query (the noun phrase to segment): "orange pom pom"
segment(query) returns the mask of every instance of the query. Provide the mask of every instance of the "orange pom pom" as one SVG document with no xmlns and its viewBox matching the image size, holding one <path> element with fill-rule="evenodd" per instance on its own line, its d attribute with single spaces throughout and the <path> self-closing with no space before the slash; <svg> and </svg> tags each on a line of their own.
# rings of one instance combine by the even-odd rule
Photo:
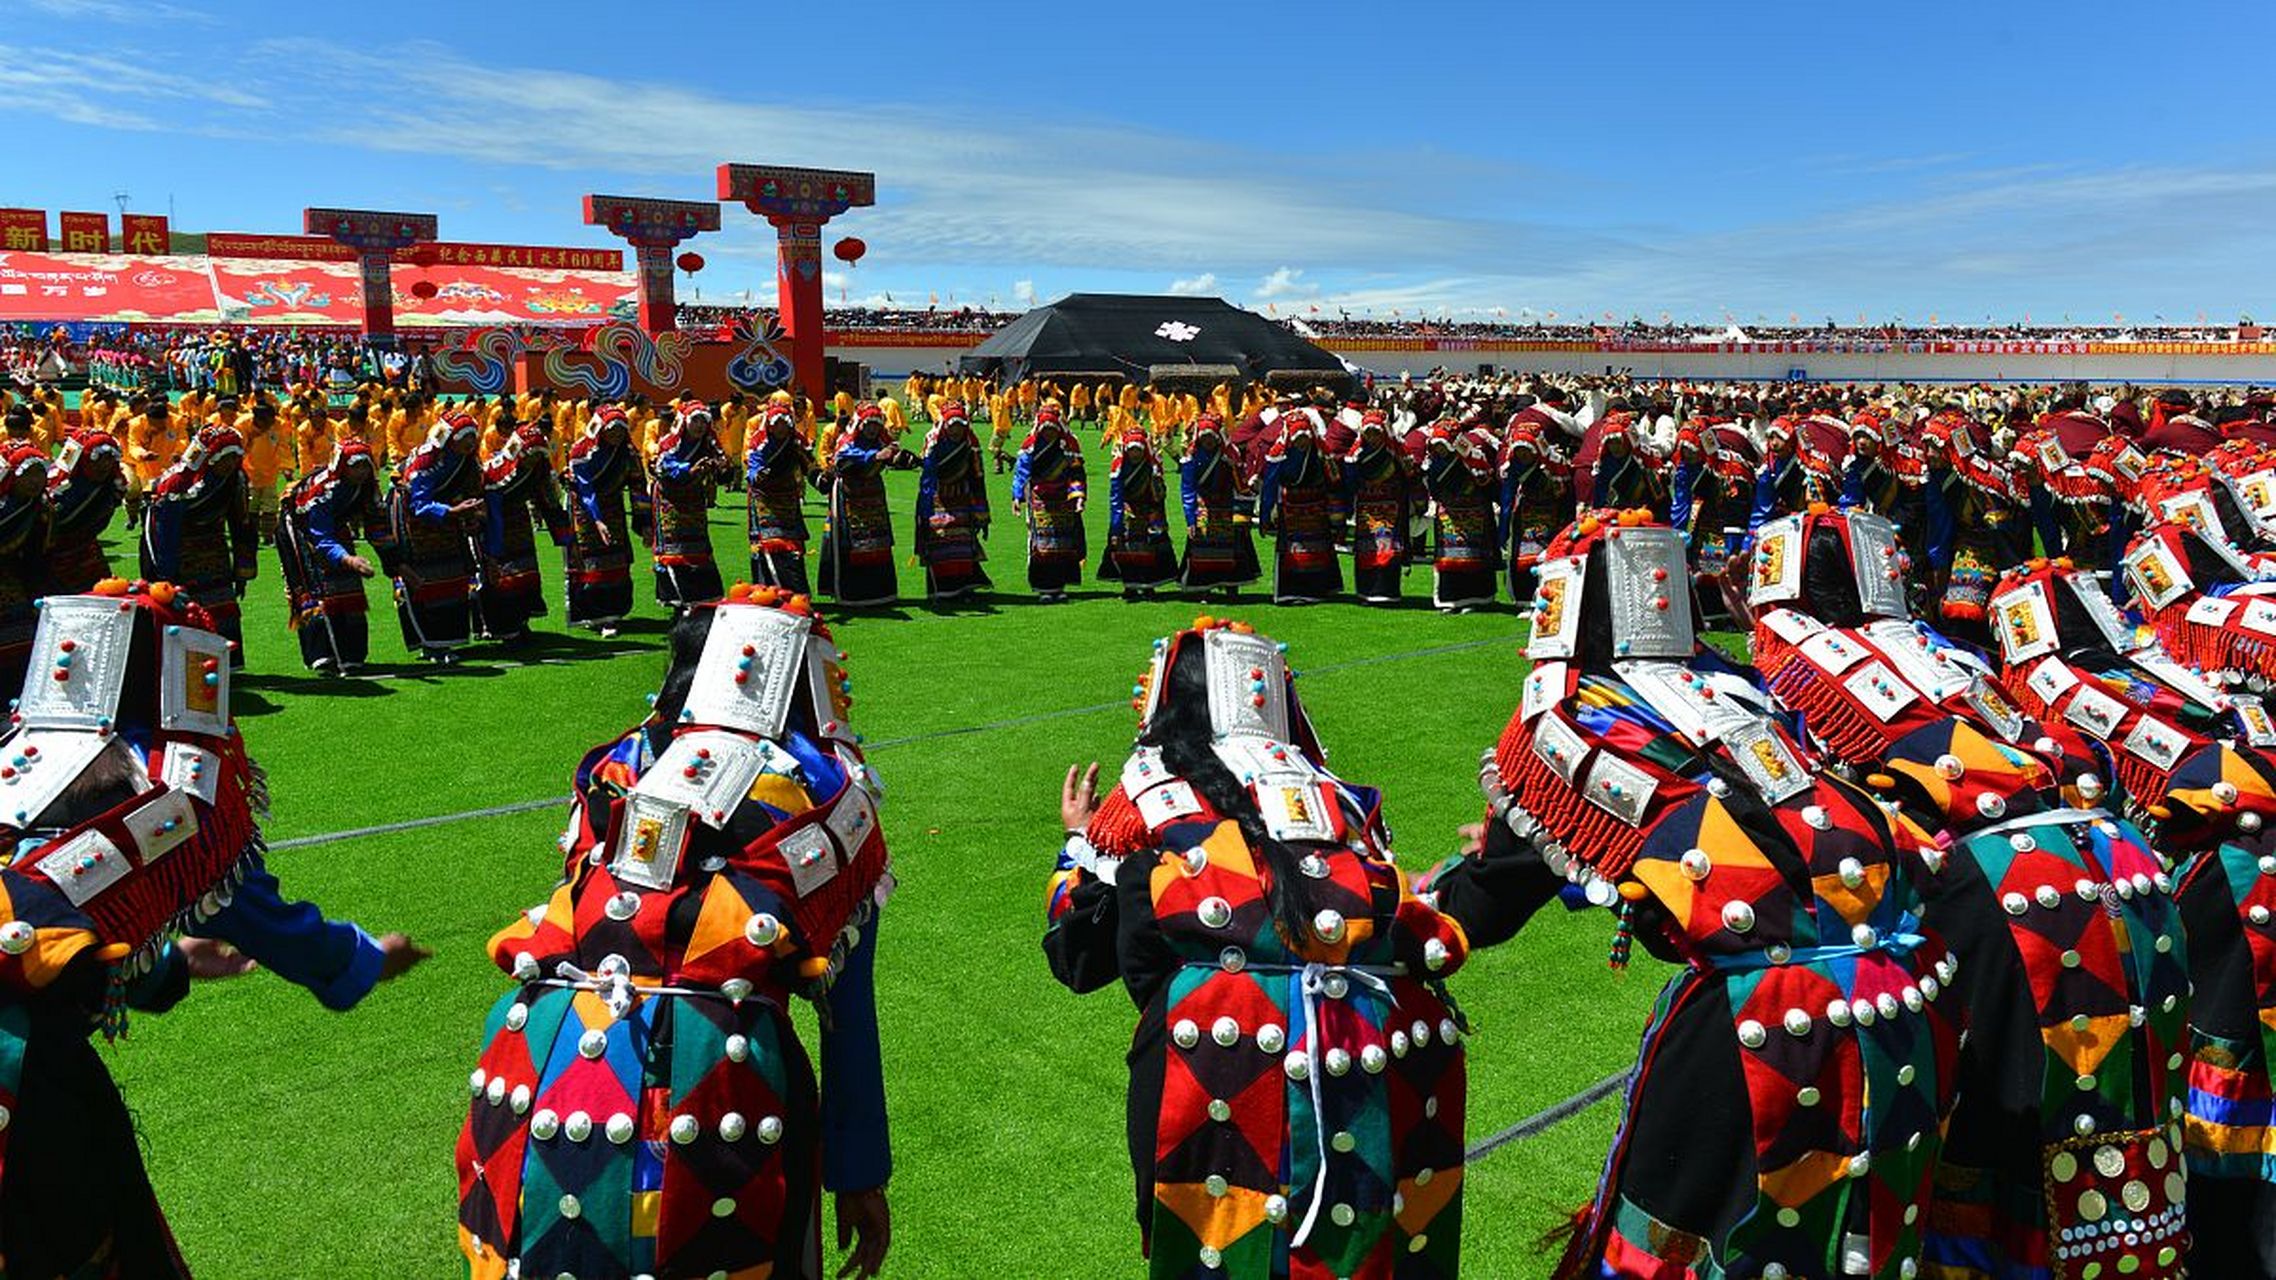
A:
<svg viewBox="0 0 2276 1280">
<path fill-rule="evenodd" d="M 1813 501 L 1808 506 L 1808 514 L 1814 516 L 1828 515 L 1831 511 L 1830 505 L 1822 501 Z"/>
<path fill-rule="evenodd" d="M 92 589 L 93 594 L 112 597 L 124 596 L 128 593 L 129 585 L 126 579 L 114 577 L 101 580 Z"/>
<path fill-rule="evenodd" d="M 155 582 L 150 585 L 148 590 L 150 595 L 154 600 L 163 605 L 172 603 L 178 593 L 175 585 L 169 582 Z"/>
</svg>

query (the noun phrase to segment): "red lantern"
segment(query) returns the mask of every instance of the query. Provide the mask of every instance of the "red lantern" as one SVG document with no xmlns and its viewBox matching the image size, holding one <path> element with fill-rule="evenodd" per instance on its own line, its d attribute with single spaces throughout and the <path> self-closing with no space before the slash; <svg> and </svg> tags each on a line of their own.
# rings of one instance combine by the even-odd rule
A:
<svg viewBox="0 0 2276 1280">
<path fill-rule="evenodd" d="M 847 237 L 837 241 L 833 247 L 834 256 L 850 265 L 855 264 L 866 252 L 866 243 L 857 237 Z"/>
<path fill-rule="evenodd" d="M 680 254 L 676 259 L 676 264 L 681 271 L 692 274 L 701 270 L 705 264 L 705 260 L 699 253 L 688 251 Z"/>
<path fill-rule="evenodd" d="M 434 298 L 439 292 L 438 288 L 431 280 L 421 280 L 413 284 L 410 291 L 415 298 L 426 300 Z"/>
</svg>

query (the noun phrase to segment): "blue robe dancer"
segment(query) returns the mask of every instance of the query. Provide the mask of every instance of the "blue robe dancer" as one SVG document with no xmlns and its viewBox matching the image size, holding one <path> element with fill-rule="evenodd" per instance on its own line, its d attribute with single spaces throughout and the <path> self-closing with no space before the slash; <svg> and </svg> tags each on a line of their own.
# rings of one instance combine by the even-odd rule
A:
<svg viewBox="0 0 2276 1280">
<path fill-rule="evenodd" d="M 1069 587 L 1080 580 L 1088 551 L 1082 515 L 1086 496 L 1086 471 L 1078 440 L 1067 429 L 1056 401 L 1038 407 L 1035 425 L 1015 459 L 1012 499 L 1021 505 L 1028 530 L 1027 578 L 1040 599 L 1052 602 L 1064 600 Z"/>
<path fill-rule="evenodd" d="M 1262 576 L 1251 524 L 1240 515 L 1241 471 L 1238 459 L 1229 448 L 1222 420 L 1211 412 L 1197 417 L 1180 468 L 1180 494 L 1187 536 L 1180 581 L 1186 592 L 1220 591 L 1230 599 L 1241 586 L 1256 582 Z"/>
<path fill-rule="evenodd" d="M 1273 601 L 1279 604 L 1309 604 L 1336 597 L 1342 590 L 1341 568 L 1334 541 L 1337 488 L 1335 468 L 1323 449 L 1321 428 L 1307 409 L 1285 409 L 1274 422 L 1280 433 L 1266 453 L 1258 494 L 1258 524 L 1275 538 Z"/>
<path fill-rule="evenodd" d="M 567 621 L 573 626 L 590 628 L 605 638 L 616 636 L 616 626 L 630 611 L 632 600 L 630 535 L 626 493 L 638 464 L 629 443 L 631 427 L 622 411 L 612 406 L 599 409 L 572 450 L 568 473 L 573 499 L 570 509 L 572 539 L 566 550 Z"/>
<path fill-rule="evenodd" d="M 937 406 L 938 421 L 925 441 L 915 520 L 917 556 L 926 569 L 928 597 L 935 601 L 959 599 L 992 584 L 981 563 L 986 559 L 984 543 L 991 517 L 981 450 L 963 403 L 950 399 Z"/>
<path fill-rule="evenodd" d="M 725 591 L 710 539 L 709 515 L 719 477 L 727 471 L 729 463 L 717 440 L 711 410 L 697 400 L 682 403 L 671 426 L 660 439 L 649 490 L 653 515 L 650 537 L 657 600 L 668 607 L 681 607 L 718 598 Z"/>
<path fill-rule="evenodd" d="M 1108 541 L 1098 571 L 1103 581 L 1120 581 L 1126 599 L 1144 597 L 1178 580 L 1180 566 L 1167 527 L 1167 491 L 1162 465 L 1145 430 L 1134 426 L 1125 429 L 1109 468 Z"/>
<path fill-rule="evenodd" d="M 802 503 L 813 463 L 808 444 L 797 431 L 795 410 L 787 394 L 776 393 L 760 411 L 760 436 L 748 445 L 746 465 L 747 528 L 750 554 L 750 581 L 756 585 L 778 587 L 800 595 L 810 591 L 805 556 L 810 534 Z"/>
<path fill-rule="evenodd" d="M 877 405 L 866 402 L 856 407 L 854 427 L 839 440 L 826 476 L 829 497 L 828 516 L 819 576 L 819 588 L 847 607 L 892 606 L 898 599 L 893 533 L 883 472 L 902 458 L 902 452 L 886 433 L 884 416 Z"/>
<path fill-rule="evenodd" d="M 479 431 L 471 416 L 460 414 L 443 421 L 404 463 L 401 476 L 389 496 L 389 520 L 396 551 L 395 580 L 399 620 L 406 647 L 423 660 L 446 664 L 456 663 L 456 650 L 468 643 L 474 633 L 474 558 L 468 537 L 477 529 L 484 510 L 483 477 L 476 453 Z"/>
<path fill-rule="evenodd" d="M 524 423 L 484 466 L 484 519 L 476 541 L 478 579 L 477 603 L 485 635 L 509 644 L 527 637 L 531 620 L 546 613 L 537 540 L 540 533 L 559 547 L 570 543 L 570 525 L 552 468 L 550 441 L 541 429 Z"/>
<path fill-rule="evenodd" d="M 290 624 L 298 636 L 303 662 L 312 670 L 352 674 L 368 660 L 369 609 L 364 582 L 376 573 L 370 561 L 356 551 L 359 532 L 368 541 L 377 505 L 377 473 L 372 451 L 365 442 L 352 438 L 339 443 L 330 462 L 298 482 L 286 495 L 277 544 L 291 613 Z"/>
<path fill-rule="evenodd" d="M 244 665 L 240 600 L 246 583 L 254 579 L 258 570 L 258 540 L 242 468 L 245 446 L 242 436 L 231 427 L 210 425 L 200 430 L 180 461 L 163 473 L 150 494 L 141 543 L 141 569 L 144 579 L 172 582 L 208 612 L 216 631 L 234 641 L 230 663 L 234 669 Z"/>
</svg>

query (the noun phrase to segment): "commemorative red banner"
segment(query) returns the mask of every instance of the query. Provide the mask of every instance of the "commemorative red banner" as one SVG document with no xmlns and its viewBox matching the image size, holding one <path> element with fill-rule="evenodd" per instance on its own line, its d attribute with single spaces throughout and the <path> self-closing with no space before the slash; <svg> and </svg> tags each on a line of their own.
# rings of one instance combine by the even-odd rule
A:
<svg viewBox="0 0 2276 1280">
<path fill-rule="evenodd" d="M 0 321 L 76 321 L 89 320 L 188 323 L 212 322 L 219 319 L 211 280 L 200 261 L 193 258 L 116 257 L 91 255 L 60 256 L 20 251 L 0 254 Z"/>
<path fill-rule="evenodd" d="M 168 218 L 163 215 L 134 214 L 122 213 L 120 220 L 120 244 L 125 253 L 148 256 L 161 256 L 170 252 L 171 239 Z"/>
<path fill-rule="evenodd" d="M 614 272 L 625 270 L 622 250 L 553 246 L 531 246 L 438 241 L 411 246 L 391 255 L 396 264 L 503 267 Z M 309 262 L 353 262 L 358 257 L 353 250 L 326 237 L 298 235 L 253 235 L 214 231 L 207 234 L 207 253 L 215 258 L 286 260 Z"/>
<path fill-rule="evenodd" d="M 14 208 L 0 208 L 0 250 L 13 251 L 47 252 L 50 248 L 45 210 Z"/>
<path fill-rule="evenodd" d="M 638 301 L 632 278 L 626 273 L 479 267 L 398 265 L 391 271 L 394 322 L 402 328 L 502 324 L 590 325 L 628 317 Z M 209 263 L 224 318 L 231 323 L 328 325 L 356 325 L 362 318 L 362 276 L 354 263 L 299 261 L 260 261 L 214 257 Z M 418 296 L 421 283 L 436 287 L 432 297 Z"/>
<path fill-rule="evenodd" d="M 59 212 L 58 219 L 60 243 L 57 247 L 64 252 L 106 254 L 111 250 L 108 215 L 98 212 L 67 212 Z"/>
</svg>

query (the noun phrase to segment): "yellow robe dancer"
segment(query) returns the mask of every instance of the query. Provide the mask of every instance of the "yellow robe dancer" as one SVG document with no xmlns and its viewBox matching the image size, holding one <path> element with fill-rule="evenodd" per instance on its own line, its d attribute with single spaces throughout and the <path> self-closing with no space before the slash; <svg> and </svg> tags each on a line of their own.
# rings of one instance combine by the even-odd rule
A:
<svg viewBox="0 0 2276 1280">
<path fill-rule="evenodd" d="M 1011 393 L 992 395 L 987 400 L 990 418 L 990 450 L 994 461 L 996 474 L 1004 474 L 1008 466 L 1014 426 L 1013 417 L 1015 398 Z"/>
<path fill-rule="evenodd" d="M 1090 387 L 1077 381 L 1070 390 L 1067 399 L 1070 419 L 1078 421 L 1090 421 L 1092 417 L 1092 403 Z"/>
<path fill-rule="evenodd" d="M 715 436 L 720 450 L 733 464 L 727 480 L 730 491 L 740 489 L 743 481 L 748 420 L 748 409 L 741 392 L 730 394 L 715 416 Z"/>
<path fill-rule="evenodd" d="M 59 448 L 68 435 L 65 413 L 64 397 L 61 391 L 49 388 L 43 392 L 44 402 L 40 415 L 38 431 L 41 447 L 51 452 Z"/>
<path fill-rule="evenodd" d="M 279 481 L 284 472 L 294 469 L 296 449 L 291 430 L 281 422 L 275 403 L 264 399 L 255 403 L 251 412 L 239 420 L 238 428 L 246 442 L 243 468 L 249 500 L 263 542 L 273 542 L 277 529 L 279 506 Z"/>
<path fill-rule="evenodd" d="M 300 402 L 295 409 L 295 433 L 301 472 L 305 473 L 330 464 L 338 438 L 338 428 L 327 407 L 311 397 Z"/>
<path fill-rule="evenodd" d="M 127 430 L 130 485 L 127 501 L 130 528 L 138 524 L 149 490 L 177 459 L 187 437 L 161 394 L 153 399 L 146 411 L 129 422 Z"/>
<path fill-rule="evenodd" d="M 384 447 L 385 460 L 389 466 L 397 466 L 424 442 L 418 411 L 414 403 L 404 402 L 389 410 L 384 425 L 384 438 L 376 443 Z"/>
</svg>

